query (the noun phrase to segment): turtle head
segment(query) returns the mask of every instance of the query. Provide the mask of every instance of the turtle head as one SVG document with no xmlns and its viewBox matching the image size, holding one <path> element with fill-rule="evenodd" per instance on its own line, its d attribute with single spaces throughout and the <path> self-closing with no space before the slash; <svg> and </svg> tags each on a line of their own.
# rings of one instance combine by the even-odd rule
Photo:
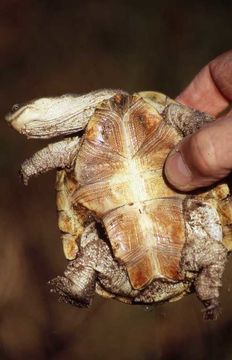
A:
<svg viewBox="0 0 232 360">
<path fill-rule="evenodd" d="M 29 138 L 49 138 L 64 135 L 70 135 L 84 129 L 94 112 L 96 107 L 103 101 L 109 99 L 117 93 L 123 91 L 115 90 L 106 90 L 98 90 L 81 96 L 74 94 L 67 94 L 57 97 L 49 97 L 37 99 L 21 105 L 16 104 L 6 116 L 8 123 L 20 133 L 25 135 Z"/>
<path fill-rule="evenodd" d="M 69 117 L 73 115 L 74 111 L 73 100 L 73 96 L 68 95 L 64 95 L 60 97 L 41 98 L 31 101 L 25 104 L 15 104 L 5 118 L 8 123 L 20 133 L 30 138 L 47 138 L 55 136 L 60 135 L 63 122 Z"/>
</svg>

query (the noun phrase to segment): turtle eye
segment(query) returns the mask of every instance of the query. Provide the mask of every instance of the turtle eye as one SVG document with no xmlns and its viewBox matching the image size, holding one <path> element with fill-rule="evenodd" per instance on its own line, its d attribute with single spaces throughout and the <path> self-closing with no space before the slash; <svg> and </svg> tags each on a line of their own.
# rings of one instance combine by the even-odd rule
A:
<svg viewBox="0 0 232 360">
<path fill-rule="evenodd" d="M 15 113 L 20 107 L 20 105 L 18 104 L 14 104 L 11 109 L 11 113 Z"/>
</svg>

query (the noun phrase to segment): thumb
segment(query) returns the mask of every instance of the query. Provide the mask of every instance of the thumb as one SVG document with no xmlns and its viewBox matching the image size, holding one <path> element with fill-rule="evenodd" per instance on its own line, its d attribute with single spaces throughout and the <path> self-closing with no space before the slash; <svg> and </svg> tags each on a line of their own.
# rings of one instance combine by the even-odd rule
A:
<svg viewBox="0 0 232 360">
<path fill-rule="evenodd" d="M 218 119 L 202 128 L 192 135 L 185 138 L 169 155 L 166 161 L 164 171 L 168 181 L 176 188 L 183 191 L 187 191 L 202 187 L 208 186 L 225 177 L 229 174 L 232 168 L 232 110 L 223 118 Z"/>
</svg>

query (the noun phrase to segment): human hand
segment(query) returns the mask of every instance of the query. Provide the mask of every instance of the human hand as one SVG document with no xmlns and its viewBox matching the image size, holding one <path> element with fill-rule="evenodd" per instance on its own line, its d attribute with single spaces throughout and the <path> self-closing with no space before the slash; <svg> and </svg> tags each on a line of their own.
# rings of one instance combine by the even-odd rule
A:
<svg viewBox="0 0 232 360">
<path fill-rule="evenodd" d="M 165 165 L 165 174 L 169 182 L 176 188 L 183 191 L 187 191 L 210 185 L 219 180 L 227 176 L 232 170 L 232 108 L 224 116 L 218 117 L 221 112 L 228 108 L 232 100 L 232 49 L 212 61 L 202 69 L 182 93 L 177 97 L 177 101 L 191 107 L 210 114 L 218 118 L 212 123 L 206 125 L 192 135 L 185 138 L 178 146 L 178 151 L 170 154 L 167 159 Z"/>
</svg>

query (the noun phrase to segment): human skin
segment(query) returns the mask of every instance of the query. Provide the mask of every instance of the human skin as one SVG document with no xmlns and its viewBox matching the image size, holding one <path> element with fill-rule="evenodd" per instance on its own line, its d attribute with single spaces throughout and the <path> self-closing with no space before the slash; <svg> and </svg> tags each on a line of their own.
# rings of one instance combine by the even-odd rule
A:
<svg viewBox="0 0 232 360">
<path fill-rule="evenodd" d="M 206 112 L 216 117 L 216 121 L 206 125 L 194 134 L 185 138 L 169 155 L 166 161 L 164 171 L 169 182 L 176 188 L 183 191 L 189 191 L 198 188 L 210 185 L 227 176 L 232 170 L 232 111 L 229 107 L 232 101 L 232 49 L 216 58 L 204 67 L 196 76 L 183 92 L 178 95 L 177 100 L 181 103 L 204 112 Z M 226 112 L 223 116 L 219 116 L 222 112 Z"/>
</svg>

